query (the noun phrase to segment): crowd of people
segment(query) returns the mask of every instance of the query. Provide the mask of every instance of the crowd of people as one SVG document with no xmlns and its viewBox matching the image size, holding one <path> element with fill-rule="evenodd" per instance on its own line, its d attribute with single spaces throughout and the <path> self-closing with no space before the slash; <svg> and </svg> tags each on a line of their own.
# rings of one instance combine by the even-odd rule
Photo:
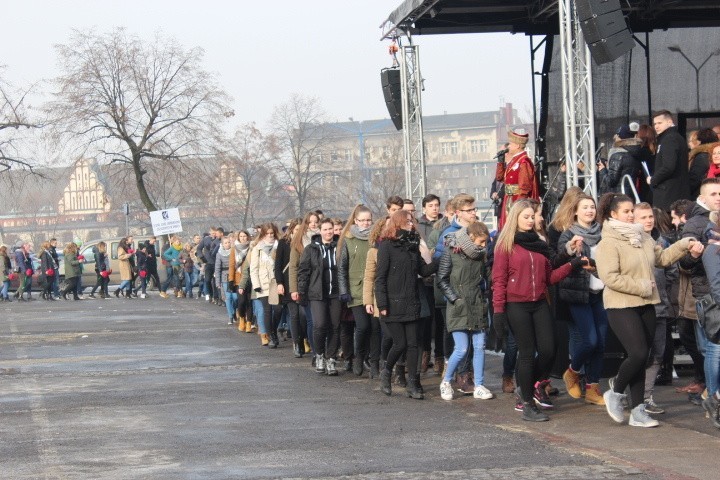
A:
<svg viewBox="0 0 720 480">
<path fill-rule="evenodd" d="M 570 398 L 605 407 L 612 420 L 623 423 L 628 409 L 630 426 L 653 427 L 664 410 L 653 398 L 654 385 L 672 381 L 673 361 L 672 329 L 675 324 L 696 368 L 693 381 L 680 389 L 707 412 L 714 425 L 720 429 L 720 339 L 709 329 L 716 299 L 720 302 L 720 178 L 715 178 L 715 156 L 720 171 L 720 147 L 714 143 L 693 156 L 667 111 L 656 114 L 653 127 L 627 125 L 619 128 L 606 169 L 598 167 L 603 193 L 598 202 L 577 186 L 566 190 L 549 225 L 545 223 L 533 164 L 525 150 L 528 134 L 518 130 L 509 132 L 507 150 L 499 161 L 495 185 L 501 229 L 491 232 L 478 218 L 475 198 L 464 193 L 447 200 L 441 213 L 441 199 L 432 193 L 422 199 L 420 217 L 412 200 L 390 197 L 379 219 L 365 205 L 357 205 L 345 221 L 325 217 L 320 210 L 289 221 L 281 228 L 270 222 L 247 231 L 225 232 L 220 226 L 185 243 L 174 235 L 163 252 L 156 251 L 154 238 L 135 246 L 132 236 L 121 240 L 117 248 L 121 280 L 115 296 L 146 298 L 149 279 L 153 278 L 161 296 L 193 298 L 196 284 L 198 298 L 224 306 L 228 323 L 247 333 L 258 333 L 260 344 L 274 350 L 284 339 L 291 340 L 295 358 L 311 356 L 311 368 L 320 375 L 337 376 L 339 370 L 379 380 L 381 393 L 388 395 L 399 385 L 412 400 L 425 398 L 420 376 L 429 372 L 442 376 L 439 395 L 446 401 L 467 393 L 483 401 L 496 396 L 484 383 L 485 347 L 499 345 L 504 349 L 502 392 L 516 394 L 515 408 L 526 421 L 547 421 L 557 390 L 549 379 L 558 351 L 564 351 L 556 335 L 558 321 L 567 322 L 570 353 L 562 379 Z M 52 241 L 43 244 L 39 255 L 44 299 L 81 297 L 77 280 L 83 261 L 74 242 L 63 249 L 65 282 L 57 288 L 58 254 Z M 600 387 L 608 329 L 615 334 L 627 354 L 604 392 Z M 26 278 L 33 273 L 26 247 L 14 251 L 16 268 L 10 271 L 9 252 L 1 247 L 3 298 L 8 299 L 8 276 L 16 274 Z M 97 283 L 89 294 L 108 298 L 108 247 L 101 241 L 94 252 Z M 647 201 L 638 202 L 617 191 L 619 180 L 628 174 Z M 703 164 L 707 170 L 692 201 L 693 182 Z M 167 273 L 165 282 L 158 280 L 158 256 Z M 699 130 L 698 142 L 712 138 L 708 130 Z M 14 295 L 23 299 L 25 282 Z"/>
</svg>

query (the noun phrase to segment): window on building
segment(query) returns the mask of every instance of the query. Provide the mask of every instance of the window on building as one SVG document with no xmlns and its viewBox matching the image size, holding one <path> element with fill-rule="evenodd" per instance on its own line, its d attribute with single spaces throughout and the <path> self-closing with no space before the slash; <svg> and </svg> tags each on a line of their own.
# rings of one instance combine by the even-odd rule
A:
<svg viewBox="0 0 720 480">
<path fill-rule="evenodd" d="M 489 189 L 488 187 L 484 187 L 482 197 L 484 200 L 488 200 L 489 198 Z"/>
<path fill-rule="evenodd" d="M 479 170 L 479 166 L 476 164 L 472 166 L 473 172 L 473 176 L 476 177 L 478 176 Z"/>
<path fill-rule="evenodd" d="M 336 151 L 332 151 L 330 154 L 330 159 L 332 162 L 336 162 L 338 159 L 338 155 Z"/>
<path fill-rule="evenodd" d="M 484 153 L 488 151 L 488 140 L 484 139 L 477 140 L 470 140 L 470 150 L 472 154 Z"/>
<path fill-rule="evenodd" d="M 389 146 L 383 146 L 383 157 L 386 158 L 390 157 L 391 153 L 391 147 Z"/>
<path fill-rule="evenodd" d="M 456 155 L 458 152 L 458 142 L 441 142 L 442 152 L 443 155 Z"/>
<path fill-rule="evenodd" d="M 459 178 L 460 174 L 459 175 L 459 170 L 458 168 L 454 168 L 452 171 L 452 176 L 455 178 Z"/>
<path fill-rule="evenodd" d="M 353 153 L 351 149 L 345 149 L 345 161 L 350 162 L 353 160 Z"/>
<path fill-rule="evenodd" d="M 487 164 L 483 164 L 482 167 L 482 176 L 487 176 L 488 174 L 488 166 Z"/>
</svg>

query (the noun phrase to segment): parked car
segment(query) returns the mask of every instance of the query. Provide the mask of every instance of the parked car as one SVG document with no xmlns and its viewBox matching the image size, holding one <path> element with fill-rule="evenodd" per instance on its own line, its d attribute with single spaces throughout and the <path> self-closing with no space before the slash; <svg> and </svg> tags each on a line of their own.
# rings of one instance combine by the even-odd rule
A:
<svg viewBox="0 0 720 480">
<path fill-rule="evenodd" d="M 80 248 L 80 253 L 84 258 L 83 262 L 82 283 L 83 287 L 89 287 L 96 284 L 95 263 L 95 253 L 94 249 L 102 240 L 106 243 L 110 259 L 110 268 L 112 272 L 109 277 L 111 285 L 116 285 L 120 283 L 120 269 L 118 255 L 118 246 L 120 241 L 123 237 L 106 239 L 100 239 L 87 242 Z M 155 246 L 156 253 L 158 257 L 158 274 L 161 282 L 165 281 L 166 277 L 165 269 L 160 259 L 160 256 L 165 247 L 164 237 L 158 237 Z M 136 248 L 150 238 L 149 236 L 134 236 L 134 247 Z M 148 288 L 155 288 L 154 281 L 150 280 L 148 284 Z M 139 287 L 141 278 L 137 278 L 135 287 Z"/>
</svg>

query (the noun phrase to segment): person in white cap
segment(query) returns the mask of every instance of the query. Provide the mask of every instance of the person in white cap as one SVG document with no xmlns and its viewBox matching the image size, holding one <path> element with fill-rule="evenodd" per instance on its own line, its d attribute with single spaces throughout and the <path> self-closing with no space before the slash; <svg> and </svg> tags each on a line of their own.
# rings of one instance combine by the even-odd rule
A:
<svg viewBox="0 0 720 480">
<path fill-rule="evenodd" d="M 533 163 L 525 150 L 529 137 L 525 129 L 518 129 L 508 132 L 508 146 L 507 163 L 501 160 L 497 165 L 496 180 L 505 183 L 505 195 L 503 199 L 498 225 L 498 229 L 502 229 L 507 214 L 514 203 L 519 199 L 528 198 L 539 200 L 539 191 Z"/>
</svg>

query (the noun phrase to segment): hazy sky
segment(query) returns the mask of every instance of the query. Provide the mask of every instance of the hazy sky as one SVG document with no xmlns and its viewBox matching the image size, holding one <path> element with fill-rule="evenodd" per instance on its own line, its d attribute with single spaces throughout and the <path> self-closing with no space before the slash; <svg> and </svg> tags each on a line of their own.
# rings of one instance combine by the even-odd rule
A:
<svg viewBox="0 0 720 480">
<path fill-rule="evenodd" d="M 262 126 L 266 123 L 274 105 L 285 101 L 293 91 L 320 97 L 331 120 L 384 118 L 388 116 L 380 87 L 379 70 L 392 64 L 387 51 L 388 41 L 380 42 L 380 25 L 402 0 L 206 0 L 202 2 L 182 0 L 77 0 L 24 0 L 3 3 L 3 41 L 0 45 L 0 65 L 7 65 L 6 76 L 16 84 L 51 78 L 57 74 L 54 45 L 67 42 L 74 29 L 106 32 L 119 25 L 149 40 L 157 31 L 177 39 L 186 47 L 201 46 L 205 51 L 205 68 L 218 74 L 220 82 L 234 99 L 235 121 L 255 121 Z M 504 101 L 512 102 L 529 121 L 531 108 L 531 95 L 528 36 L 507 34 L 415 36 L 420 48 L 420 63 L 426 89 L 422 96 L 424 115 L 494 110 Z"/>
</svg>

